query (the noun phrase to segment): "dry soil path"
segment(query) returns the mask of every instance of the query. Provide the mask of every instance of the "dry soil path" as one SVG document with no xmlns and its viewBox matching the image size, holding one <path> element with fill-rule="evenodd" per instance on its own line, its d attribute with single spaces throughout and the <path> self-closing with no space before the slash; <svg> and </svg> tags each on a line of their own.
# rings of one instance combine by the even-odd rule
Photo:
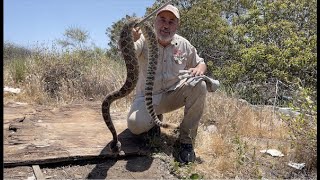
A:
<svg viewBox="0 0 320 180">
<path fill-rule="evenodd" d="M 172 161 L 172 156 L 167 152 L 161 152 L 157 154 L 158 157 L 153 156 L 151 151 L 144 146 L 140 139 L 135 137 L 126 129 L 125 114 L 121 112 L 112 112 L 112 116 L 125 152 L 125 156 L 118 156 L 111 153 L 108 148 L 108 144 L 112 138 L 111 134 L 104 123 L 101 114 L 101 102 L 89 102 L 62 106 L 57 108 L 38 105 L 30 105 L 25 103 L 12 102 L 4 104 L 4 169 L 4 179 L 35 179 L 38 173 L 34 173 L 36 167 L 40 167 L 40 173 L 47 179 L 82 179 L 86 178 L 99 179 L 111 179 L 115 178 L 119 179 L 176 179 L 170 172 L 170 161 Z"/>
</svg>

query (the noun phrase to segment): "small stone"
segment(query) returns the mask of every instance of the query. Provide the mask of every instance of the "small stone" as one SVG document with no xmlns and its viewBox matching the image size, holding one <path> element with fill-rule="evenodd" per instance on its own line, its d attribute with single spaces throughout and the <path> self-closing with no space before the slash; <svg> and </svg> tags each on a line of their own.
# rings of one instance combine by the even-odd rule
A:
<svg viewBox="0 0 320 180">
<path fill-rule="evenodd" d="M 217 131 L 217 127 L 214 125 L 210 125 L 206 127 L 205 131 L 209 133 L 216 133 Z"/>
</svg>

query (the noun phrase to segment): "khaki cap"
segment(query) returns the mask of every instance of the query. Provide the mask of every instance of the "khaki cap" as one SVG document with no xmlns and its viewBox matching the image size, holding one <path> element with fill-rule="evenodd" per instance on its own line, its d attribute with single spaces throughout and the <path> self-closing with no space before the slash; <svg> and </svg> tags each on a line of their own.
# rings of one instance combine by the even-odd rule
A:
<svg viewBox="0 0 320 180">
<path fill-rule="evenodd" d="M 175 7 L 172 5 L 168 5 L 164 7 L 157 13 L 157 17 L 158 15 L 159 14 L 164 11 L 168 11 L 172 13 L 176 16 L 177 19 L 180 19 L 179 10 Z"/>
</svg>

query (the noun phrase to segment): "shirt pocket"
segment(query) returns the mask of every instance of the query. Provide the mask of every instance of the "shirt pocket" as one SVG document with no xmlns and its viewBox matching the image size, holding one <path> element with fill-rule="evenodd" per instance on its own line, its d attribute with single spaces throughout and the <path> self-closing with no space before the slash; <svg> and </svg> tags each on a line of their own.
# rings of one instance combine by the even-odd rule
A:
<svg viewBox="0 0 320 180">
<path fill-rule="evenodd" d="M 187 62 L 187 53 L 180 50 L 175 49 L 173 52 L 171 59 L 172 64 L 171 69 L 172 67 L 172 72 L 176 75 L 180 74 L 179 73 L 179 70 L 184 70 L 186 68 Z"/>
<path fill-rule="evenodd" d="M 183 50 L 177 49 L 173 49 L 173 52 L 172 57 L 174 62 L 179 65 L 184 64 L 185 64 L 187 57 L 187 53 L 182 51 Z"/>
</svg>

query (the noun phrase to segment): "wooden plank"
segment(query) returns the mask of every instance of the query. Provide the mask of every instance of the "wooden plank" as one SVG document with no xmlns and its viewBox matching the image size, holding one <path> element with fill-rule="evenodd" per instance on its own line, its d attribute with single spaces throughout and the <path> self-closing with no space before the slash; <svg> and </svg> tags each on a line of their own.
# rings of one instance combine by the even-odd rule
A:
<svg viewBox="0 0 320 180">
<path fill-rule="evenodd" d="M 112 139 L 112 135 L 103 120 L 101 113 L 101 103 L 95 104 L 81 105 L 70 105 L 57 108 L 44 108 L 38 107 L 33 115 L 27 115 L 23 121 L 13 120 L 12 119 L 8 129 L 4 129 L 4 167 L 10 167 L 15 166 L 53 163 L 83 160 L 91 160 L 99 158 L 119 158 L 123 156 L 136 155 L 143 155 L 148 153 L 142 145 L 143 143 L 127 130 L 126 117 L 126 113 L 120 113 L 112 112 L 113 121 L 119 135 L 119 139 L 122 144 L 122 149 L 125 154 L 121 155 L 113 154 L 109 149 L 109 144 Z M 5 106 L 7 112 L 15 112 L 13 107 Z"/>
<path fill-rule="evenodd" d="M 39 166 L 40 165 L 32 165 L 33 171 L 37 180 L 44 180 L 45 178 Z"/>
</svg>

